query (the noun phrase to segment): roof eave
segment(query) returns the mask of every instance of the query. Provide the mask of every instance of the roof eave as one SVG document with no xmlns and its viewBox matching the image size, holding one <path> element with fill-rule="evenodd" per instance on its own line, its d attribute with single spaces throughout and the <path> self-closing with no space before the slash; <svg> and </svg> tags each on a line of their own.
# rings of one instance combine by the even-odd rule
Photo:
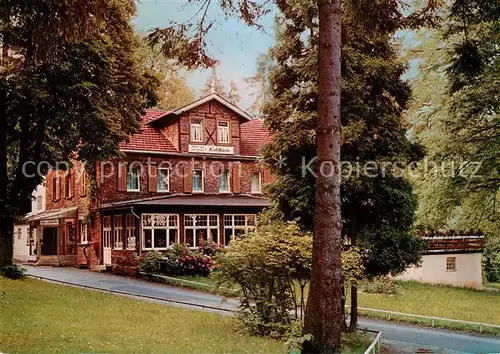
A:
<svg viewBox="0 0 500 354">
<path fill-rule="evenodd" d="M 208 102 L 212 100 L 216 100 L 218 102 L 231 110 L 244 119 L 248 121 L 253 120 L 253 117 L 249 114 L 236 106 L 219 95 L 214 92 L 191 103 L 176 109 L 161 116 L 151 120 L 147 123 L 150 124 L 156 122 L 166 117 L 171 116 L 179 116 L 184 113 L 199 106 Z"/>
</svg>

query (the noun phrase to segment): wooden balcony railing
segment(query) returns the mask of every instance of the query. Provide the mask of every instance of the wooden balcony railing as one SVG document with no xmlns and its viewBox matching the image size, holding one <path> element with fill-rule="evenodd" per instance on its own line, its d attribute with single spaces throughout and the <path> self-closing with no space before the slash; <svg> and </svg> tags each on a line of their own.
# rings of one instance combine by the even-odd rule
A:
<svg viewBox="0 0 500 354">
<path fill-rule="evenodd" d="M 427 249 L 429 253 L 442 252 L 452 252 L 471 251 L 475 251 L 479 252 L 483 250 L 485 241 L 483 236 L 437 236 L 435 237 L 423 237 L 427 245 Z"/>
</svg>

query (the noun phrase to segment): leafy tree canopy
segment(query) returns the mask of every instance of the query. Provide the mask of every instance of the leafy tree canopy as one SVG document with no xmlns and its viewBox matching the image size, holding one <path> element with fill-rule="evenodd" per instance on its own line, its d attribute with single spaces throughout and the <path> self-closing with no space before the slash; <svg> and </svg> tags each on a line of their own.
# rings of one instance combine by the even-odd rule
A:
<svg viewBox="0 0 500 354">
<path fill-rule="evenodd" d="M 156 104 L 157 108 L 169 110 L 180 107 L 195 100 L 195 94 L 193 89 L 188 85 L 184 76 L 182 76 L 182 67 L 175 61 L 164 56 L 157 47 L 151 47 L 144 38 L 139 39 L 138 55 L 141 61 L 146 68 L 159 79 L 160 85 L 157 92 L 158 96 L 158 100 Z"/>
<path fill-rule="evenodd" d="M 498 155 L 500 144 L 499 92 L 500 76 L 499 46 L 500 42 L 500 6 L 497 2 L 465 1 L 456 0 L 447 10 L 448 25 L 437 31 L 424 31 L 418 34 L 419 45 L 412 53 L 412 57 L 419 60 L 420 75 L 413 81 L 415 96 L 409 111 L 409 118 L 412 125 L 412 136 L 426 147 L 428 161 L 422 166 L 422 170 L 415 182 L 421 201 L 419 212 L 419 223 L 430 228 L 481 229 L 487 234 L 495 237 L 499 228 L 500 212 L 498 205 L 500 201 L 500 174 Z"/>
</svg>

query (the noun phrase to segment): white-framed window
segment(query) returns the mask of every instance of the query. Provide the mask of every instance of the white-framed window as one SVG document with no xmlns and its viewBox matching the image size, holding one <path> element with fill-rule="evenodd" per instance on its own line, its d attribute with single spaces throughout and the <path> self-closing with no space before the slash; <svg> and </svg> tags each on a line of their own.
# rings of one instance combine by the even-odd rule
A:
<svg viewBox="0 0 500 354">
<path fill-rule="evenodd" d="M 37 196 L 37 210 L 41 210 L 43 206 L 43 196 L 39 195 L 41 196 Z"/>
<path fill-rule="evenodd" d="M 126 241 L 127 249 L 132 250 L 136 249 L 136 227 L 135 216 L 132 214 L 127 214 L 126 217 Z"/>
<path fill-rule="evenodd" d="M 142 214 L 141 218 L 142 224 L 142 248 L 145 250 L 164 250 L 176 243 L 179 243 L 179 214 Z"/>
<path fill-rule="evenodd" d="M 123 232 L 123 219 L 122 215 L 115 215 L 114 218 L 114 249 L 121 250 L 123 250 L 123 239 L 124 241 Z"/>
<path fill-rule="evenodd" d="M 126 180 L 127 184 L 127 191 L 140 191 L 140 168 L 137 166 L 130 166 L 127 171 L 127 176 Z"/>
<path fill-rule="evenodd" d="M 224 245 L 228 245 L 230 241 L 233 237 L 238 236 L 247 232 L 250 230 L 255 228 L 257 220 L 257 216 L 254 214 L 224 214 Z"/>
<path fill-rule="evenodd" d="M 446 257 L 446 271 L 453 272 L 457 270 L 456 265 L 456 257 Z"/>
<path fill-rule="evenodd" d="M 254 172 L 256 173 L 251 173 L 251 193 L 261 193 L 261 173 L 259 172 Z"/>
<path fill-rule="evenodd" d="M 80 243 L 83 244 L 88 244 L 89 240 L 88 230 L 88 226 L 86 222 L 82 221 L 80 221 Z"/>
<path fill-rule="evenodd" d="M 186 214 L 184 217 L 184 225 L 185 243 L 191 247 L 198 247 L 202 242 L 206 242 L 210 240 L 216 243 L 220 243 L 219 236 L 219 214 Z"/>
<path fill-rule="evenodd" d="M 229 135 L 229 129 L 230 125 L 228 121 L 219 121 L 218 124 L 218 142 L 221 143 L 228 143 L 230 142 Z"/>
<path fill-rule="evenodd" d="M 107 216 L 103 217 L 103 229 L 102 227 L 103 233 L 103 247 L 106 248 L 111 248 L 112 246 L 112 236 L 111 238 L 112 233 L 111 220 L 111 216 Z"/>
<path fill-rule="evenodd" d="M 190 135 L 191 141 L 196 142 L 203 142 L 202 124 L 202 120 L 200 119 L 191 119 L 190 126 Z"/>
<path fill-rule="evenodd" d="M 201 169 L 194 169 L 192 173 L 192 192 L 203 192 L 204 190 L 203 170 Z"/>
<path fill-rule="evenodd" d="M 230 192 L 230 187 L 229 171 L 227 170 L 222 170 L 219 176 L 219 192 L 224 193 Z"/>
<path fill-rule="evenodd" d="M 168 168 L 161 168 L 157 169 L 157 191 L 160 192 L 169 192 L 169 184 L 170 172 Z"/>
<path fill-rule="evenodd" d="M 22 229 L 20 228 L 17 229 L 17 234 L 18 240 L 21 240 L 22 236 Z"/>
</svg>

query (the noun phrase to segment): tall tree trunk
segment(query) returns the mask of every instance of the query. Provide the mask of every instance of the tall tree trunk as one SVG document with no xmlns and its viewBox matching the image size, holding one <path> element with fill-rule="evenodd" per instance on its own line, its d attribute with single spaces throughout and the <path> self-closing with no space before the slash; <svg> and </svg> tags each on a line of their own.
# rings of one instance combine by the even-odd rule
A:
<svg viewBox="0 0 500 354">
<path fill-rule="evenodd" d="M 6 90 L 2 87 L 0 90 L 0 268 L 6 265 L 12 264 L 13 254 L 13 233 L 14 221 L 11 211 L 10 213 L 7 183 L 8 185 L 7 164 L 6 129 L 6 108 Z"/>
<path fill-rule="evenodd" d="M 357 286 L 353 285 L 350 289 L 351 304 L 350 311 L 350 317 L 349 330 L 353 331 L 357 328 L 358 314 L 358 299 Z M 357 236 L 358 230 L 356 222 L 356 210 L 352 211 L 351 226 L 351 247 L 356 247 L 357 243 Z"/>
<path fill-rule="evenodd" d="M 8 36 L 5 32 L 1 34 L 3 39 L 2 48 L 2 53 L 0 65 L 0 76 L 2 81 L 0 84 L 0 267 L 11 264 L 13 255 L 13 228 L 14 222 L 10 210 L 8 200 L 8 183 L 7 160 L 7 101 L 6 78 L 8 73 L 9 55 Z"/>
<path fill-rule="evenodd" d="M 311 282 L 306 311 L 304 332 L 313 336 L 313 340 L 305 344 L 304 351 L 310 353 L 340 353 L 340 346 L 343 317 L 341 302 L 342 293 L 341 284 L 341 226 L 340 171 L 340 152 L 341 134 L 340 111 L 341 76 L 341 0 L 318 0 L 319 17 L 318 82 L 319 91 L 318 95 L 317 144 L 317 169 L 313 247 L 313 258 Z"/>
<path fill-rule="evenodd" d="M 0 269 L 4 266 L 12 264 L 13 258 L 13 237 L 14 219 L 8 216 L 0 215 Z"/>
<path fill-rule="evenodd" d="M 351 301 L 350 316 L 349 329 L 350 331 L 354 331 L 357 327 L 358 317 L 358 311 L 357 309 L 358 305 L 357 286 L 352 285 L 350 289 Z"/>
</svg>

